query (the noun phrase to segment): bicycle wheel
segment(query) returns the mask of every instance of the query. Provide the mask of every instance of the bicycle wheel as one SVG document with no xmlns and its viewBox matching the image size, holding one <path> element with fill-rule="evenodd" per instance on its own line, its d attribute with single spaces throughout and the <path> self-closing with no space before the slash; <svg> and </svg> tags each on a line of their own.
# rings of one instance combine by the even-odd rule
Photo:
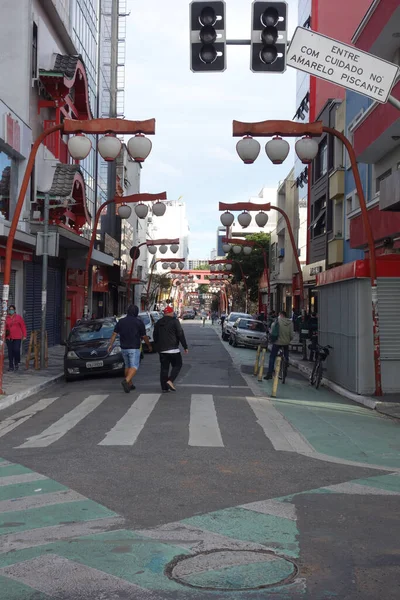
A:
<svg viewBox="0 0 400 600">
<path fill-rule="evenodd" d="M 318 369 L 316 374 L 316 378 L 315 385 L 316 389 L 318 389 L 320 385 L 322 379 L 323 369 L 322 364 L 320 361 L 318 364 Z"/>
<path fill-rule="evenodd" d="M 319 362 L 320 361 L 315 361 L 314 364 L 310 378 L 310 384 L 313 386 L 315 384 L 316 380 L 316 376 L 318 368 Z"/>
</svg>

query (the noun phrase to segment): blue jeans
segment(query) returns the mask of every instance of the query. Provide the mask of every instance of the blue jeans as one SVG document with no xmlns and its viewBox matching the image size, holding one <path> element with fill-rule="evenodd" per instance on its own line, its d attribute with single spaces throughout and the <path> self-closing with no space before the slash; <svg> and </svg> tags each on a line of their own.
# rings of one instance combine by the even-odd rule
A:
<svg viewBox="0 0 400 600">
<path fill-rule="evenodd" d="M 268 371 L 268 374 L 272 374 L 274 370 L 275 362 L 276 357 L 281 347 L 283 349 L 284 357 L 287 362 L 289 359 L 289 346 L 281 346 L 273 343 L 270 355 Z"/>
<path fill-rule="evenodd" d="M 140 364 L 140 360 L 141 350 L 139 349 L 123 349 L 121 350 L 125 365 L 126 370 L 127 369 L 132 368 L 138 369 Z"/>
<path fill-rule="evenodd" d="M 21 349 L 21 339 L 9 340 L 8 338 L 7 343 L 9 363 L 9 368 L 12 369 L 17 368 L 20 362 L 21 356 L 20 357 Z"/>
</svg>

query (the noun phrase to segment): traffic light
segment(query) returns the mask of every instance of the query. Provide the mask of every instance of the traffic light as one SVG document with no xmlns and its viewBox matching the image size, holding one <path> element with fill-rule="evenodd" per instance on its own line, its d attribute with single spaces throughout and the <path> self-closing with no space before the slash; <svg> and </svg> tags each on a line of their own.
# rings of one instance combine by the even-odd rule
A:
<svg viewBox="0 0 400 600">
<path fill-rule="evenodd" d="M 194 72 L 223 72 L 226 68 L 226 30 L 225 7 L 225 1 L 221 0 L 215 1 L 203 1 L 193 0 L 190 5 L 190 35 L 191 57 L 191 70 Z"/>
<path fill-rule="evenodd" d="M 251 57 L 251 70 L 254 72 L 270 72 L 283 73 L 286 69 L 286 57 L 287 45 L 288 9 L 286 1 L 272 1 L 254 0 L 252 7 Z"/>
</svg>

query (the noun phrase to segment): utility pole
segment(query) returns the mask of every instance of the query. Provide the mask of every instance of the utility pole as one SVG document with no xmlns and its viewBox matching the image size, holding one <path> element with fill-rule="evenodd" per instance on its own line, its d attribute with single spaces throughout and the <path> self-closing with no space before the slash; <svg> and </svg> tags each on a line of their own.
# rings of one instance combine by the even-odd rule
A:
<svg viewBox="0 0 400 600">
<path fill-rule="evenodd" d="M 40 363 L 40 368 L 45 369 L 46 329 L 47 303 L 47 286 L 48 264 L 48 248 L 49 226 L 49 208 L 50 198 L 48 193 L 45 193 L 43 219 L 44 224 L 43 237 L 43 248 L 42 271 L 42 282 L 41 305 L 41 340 Z"/>
</svg>

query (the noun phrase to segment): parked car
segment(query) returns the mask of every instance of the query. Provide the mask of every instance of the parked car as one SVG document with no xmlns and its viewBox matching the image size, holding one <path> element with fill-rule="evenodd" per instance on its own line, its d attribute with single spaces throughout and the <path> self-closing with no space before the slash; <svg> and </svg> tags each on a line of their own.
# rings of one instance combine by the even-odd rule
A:
<svg viewBox="0 0 400 600">
<path fill-rule="evenodd" d="M 153 334 L 154 336 L 154 327 L 155 321 L 152 316 L 149 312 L 145 311 L 146 312 L 139 312 L 138 316 L 143 322 L 145 326 L 146 330 L 146 334 L 148 337 L 150 342 L 153 343 L 154 339 Z"/>
<path fill-rule="evenodd" d="M 151 311 L 150 314 L 151 318 L 152 317 L 154 324 L 164 316 L 163 313 L 156 311 Z"/>
<path fill-rule="evenodd" d="M 239 345 L 251 347 L 256 347 L 267 342 L 267 332 L 266 325 L 264 322 L 252 319 L 239 318 L 233 323 L 231 334 L 230 332 L 229 344 L 235 347 L 239 346 Z"/>
<path fill-rule="evenodd" d="M 251 320 L 251 315 L 247 314 L 248 313 L 231 312 L 226 318 L 223 325 L 222 338 L 224 341 L 228 341 L 233 327 L 233 325 L 238 318 L 250 318 Z"/>
<path fill-rule="evenodd" d="M 183 320 L 194 320 L 196 316 L 196 315 L 193 310 L 189 312 L 185 312 L 182 317 Z"/>
<path fill-rule="evenodd" d="M 77 378 L 83 377 L 88 374 L 109 373 L 124 373 L 124 364 L 118 336 L 110 353 L 108 350 L 108 346 L 116 324 L 116 320 L 112 318 L 82 321 L 72 329 L 68 337 L 67 341 L 62 344 L 65 345 L 64 366 L 64 375 L 67 382 Z"/>
</svg>

